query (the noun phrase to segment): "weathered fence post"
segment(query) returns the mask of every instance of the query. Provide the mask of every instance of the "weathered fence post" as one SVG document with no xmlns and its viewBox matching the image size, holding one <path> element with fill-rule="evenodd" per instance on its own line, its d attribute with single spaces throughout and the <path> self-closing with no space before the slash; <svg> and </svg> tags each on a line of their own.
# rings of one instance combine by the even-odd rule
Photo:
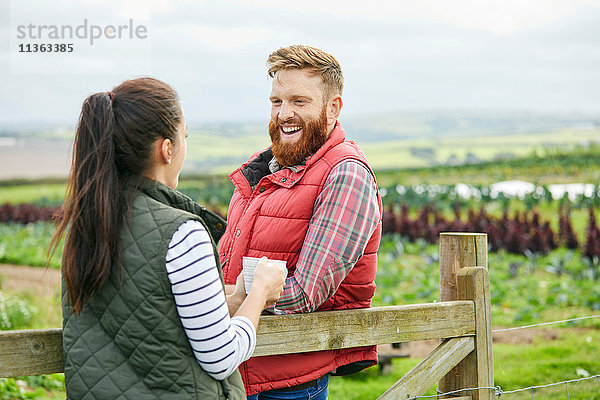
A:
<svg viewBox="0 0 600 400">
<path fill-rule="evenodd" d="M 440 301 L 453 301 L 458 299 L 457 282 L 457 278 L 458 273 L 461 268 L 478 266 L 488 269 L 487 252 L 487 234 L 479 233 L 440 233 Z"/>
<path fill-rule="evenodd" d="M 464 268 L 478 266 L 487 269 L 487 235 L 478 233 L 440 233 L 440 301 L 469 300 L 475 300 L 476 332 L 475 350 L 445 376 L 439 383 L 439 391 L 448 392 L 463 388 L 493 386 L 493 368 L 491 334 L 491 323 L 489 291 L 489 276 L 478 273 L 473 276 L 462 274 L 460 285 L 458 278 L 460 270 Z M 493 391 L 488 390 L 472 392 L 473 399 L 493 399 Z M 455 396 L 470 396 L 469 392 L 459 392 Z"/>
</svg>

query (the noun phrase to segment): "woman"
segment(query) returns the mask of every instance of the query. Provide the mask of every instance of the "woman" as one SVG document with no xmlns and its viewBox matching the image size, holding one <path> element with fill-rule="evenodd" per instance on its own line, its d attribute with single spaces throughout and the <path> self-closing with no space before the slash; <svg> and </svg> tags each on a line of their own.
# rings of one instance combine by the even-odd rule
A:
<svg viewBox="0 0 600 400">
<path fill-rule="evenodd" d="M 233 295 L 225 296 L 215 243 L 225 230 L 224 221 L 175 190 L 186 153 L 186 128 L 177 93 L 168 85 L 151 77 L 126 81 L 109 92 L 92 94 L 84 102 L 76 133 L 71 171 L 61 220 L 51 245 L 54 250 L 65 235 L 62 265 L 63 281 L 63 341 L 67 397 L 75 399 L 246 399 L 237 366 L 251 356 L 254 349 L 258 319 L 263 308 L 278 299 L 283 287 L 285 270 L 262 259 L 256 269 L 252 288 L 246 298 L 241 278 Z"/>
</svg>

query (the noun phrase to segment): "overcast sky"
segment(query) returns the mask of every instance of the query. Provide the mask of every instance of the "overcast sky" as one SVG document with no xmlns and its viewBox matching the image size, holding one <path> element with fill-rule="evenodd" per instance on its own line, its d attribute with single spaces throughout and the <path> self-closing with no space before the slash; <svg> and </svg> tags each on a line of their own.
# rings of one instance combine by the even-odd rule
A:
<svg viewBox="0 0 600 400">
<path fill-rule="evenodd" d="M 281 46 L 302 43 L 322 48 L 338 58 L 345 76 L 343 117 L 378 111 L 404 111 L 428 109 L 495 109 L 600 113 L 600 1 L 560 0 L 516 0 L 488 1 L 479 0 L 359 1 L 164 1 L 0 0 L 0 31 L 3 38 L 0 45 L 0 125 L 36 121 L 75 122 L 84 98 L 94 92 L 108 90 L 125 79 L 148 74 L 170 83 L 179 93 L 189 121 L 222 121 L 267 120 L 270 82 L 267 78 L 265 60 L 270 52 Z M 132 22 L 147 29 L 146 38 L 98 39 L 92 47 L 87 39 L 42 40 L 17 38 L 19 25 L 82 25 L 85 18 L 89 24 L 104 27 Z M 18 45 L 44 43 L 73 43 L 74 52 L 66 54 L 18 54 Z"/>
</svg>

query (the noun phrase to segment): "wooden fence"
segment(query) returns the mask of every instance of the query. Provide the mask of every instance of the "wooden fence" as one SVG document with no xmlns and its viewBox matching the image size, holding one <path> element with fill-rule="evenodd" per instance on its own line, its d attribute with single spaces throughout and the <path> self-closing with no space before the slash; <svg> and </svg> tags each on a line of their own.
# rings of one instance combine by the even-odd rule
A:
<svg viewBox="0 0 600 400">
<path fill-rule="evenodd" d="M 257 344 L 254 356 L 273 355 L 435 339 L 441 339 L 439 346 L 428 356 L 379 397 L 379 399 L 406 399 L 422 395 L 439 381 L 439 391 L 446 392 L 463 389 L 493 386 L 493 372 L 489 278 L 487 268 L 487 236 L 483 234 L 442 233 L 440 237 L 440 276 L 441 302 L 279 316 L 261 316 L 257 334 Z M 61 329 L 0 331 L 0 377 L 9 377 L 55 373 L 64 371 Z M 493 388 L 457 391 L 452 399 L 469 399 L 493 400 Z"/>
</svg>

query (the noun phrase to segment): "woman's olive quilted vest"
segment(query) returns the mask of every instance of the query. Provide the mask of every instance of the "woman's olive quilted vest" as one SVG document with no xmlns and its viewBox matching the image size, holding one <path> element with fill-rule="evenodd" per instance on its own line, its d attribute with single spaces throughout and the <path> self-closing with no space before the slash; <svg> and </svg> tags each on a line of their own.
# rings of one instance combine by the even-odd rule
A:
<svg viewBox="0 0 600 400">
<path fill-rule="evenodd" d="M 137 399 L 246 399 L 239 371 L 222 381 L 213 380 L 197 363 L 178 316 L 165 266 L 165 258 L 171 237 L 182 223 L 192 219 L 202 222 L 211 235 L 217 259 L 215 240 L 219 239 L 225 228 L 225 223 L 221 218 L 198 205 L 186 196 L 159 183 L 149 180 L 144 182 L 133 202 L 130 219 L 122 230 L 121 241 L 123 250 L 121 273 L 114 271 L 100 293 L 87 304 L 79 315 L 73 314 L 63 287 L 62 303 L 63 317 L 63 344 L 65 360 L 65 380 L 68 398 L 79 400 Z"/>
</svg>

